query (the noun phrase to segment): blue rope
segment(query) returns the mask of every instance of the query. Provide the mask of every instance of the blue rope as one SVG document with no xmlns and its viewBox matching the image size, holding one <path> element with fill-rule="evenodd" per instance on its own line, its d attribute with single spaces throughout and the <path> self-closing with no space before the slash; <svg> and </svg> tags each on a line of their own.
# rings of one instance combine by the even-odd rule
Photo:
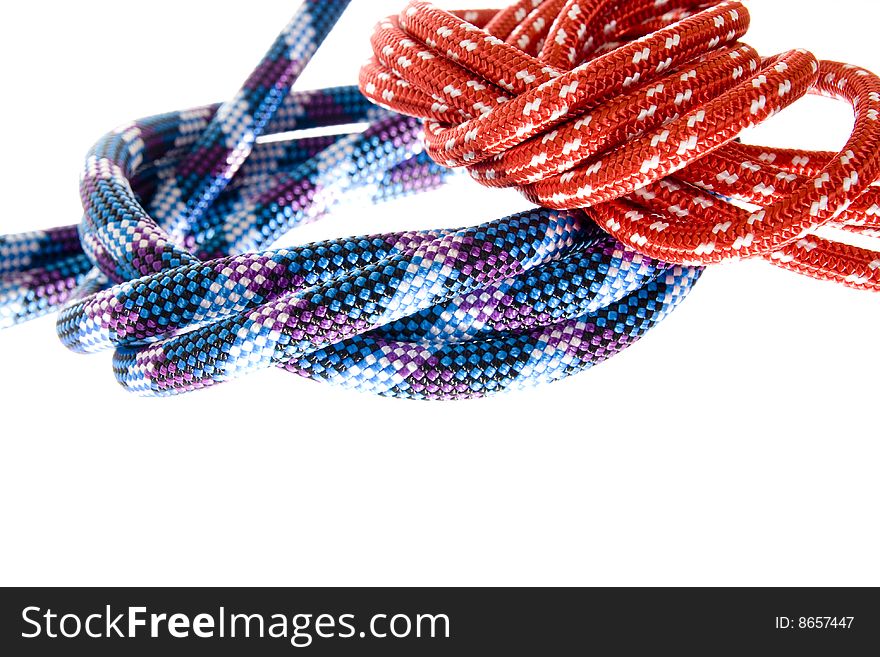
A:
<svg viewBox="0 0 880 657">
<path fill-rule="evenodd" d="M 115 348 L 113 367 L 120 384 L 137 393 L 163 396 L 205 387 L 274 365 L 308 378 L 384 395 L 437 399 L 472 397 L 558 379 L 588 368 L 630 345 L 676 307 L 698 279 L 701 269 L 665 264 L 640 255 L 601 232 L 584 212 L 534 209 L 469 228 L 403 232 L 341 239 L 265 251 L 283 234 L 340 206 L 379 203 L 442 186 L 453 174 L 430 161 L 423 152 L 420 123 L 372 106 L 351 87 L 288 94 L 290 86 L 346 6 L 347 1 L 305 2 L 233 101 L 134 121 L 106 135 L 90 150 L 80 184 L 85 217 L 79 226 L 0 238 L 0 325 L 10 325 L 59 308 L 58 333 L 65 346 L 82 353 Z M 259 136 L 366 122 L 366 131 L 260 143 Z"/>
</svg>

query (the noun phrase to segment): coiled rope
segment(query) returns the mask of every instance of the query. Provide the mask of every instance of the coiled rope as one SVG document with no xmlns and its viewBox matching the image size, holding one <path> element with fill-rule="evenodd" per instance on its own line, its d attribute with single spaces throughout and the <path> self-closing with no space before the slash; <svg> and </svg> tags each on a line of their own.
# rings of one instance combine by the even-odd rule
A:
<svg viewBox="0 0 880 657">
<path fill-rule="evenodd" d="M 56 323 L 62 343 L 77 352 L 115 348 L 113 372 L 125 388 L 145 395 L 168 395 L 205 387 L 272 365 L 306 377 L 385 395 L 431 399 L 470 397 L 561 378 L 592 366 L 628 346 L 673 310 L 700 276 L 700 268 L 671 265 L 641 255 L 603 234 L 580 210 L 535 209 L 465 229 L 405 232 L 340 239 L 282 249 L 262 250 L 294 226 L 318 219 L 344 201 L 355 204 L 380 202 L 441 185 L 450 174 L 423 153 L 421 122 L 376 108 L 350 87 L 288 94 L 290 86 L 346 6 L 347 1 L 306 1 L 237 95 L 227 103 L 147 118 L 124 126 L 103 137 L 90 151 L 80 182 L 84 216 L 79 226 L 0 238 L 0 319 L 6 326 L 63 306 Z M 368 121 L 366 132 L 258 143 L 260 135 Z"/>
<path fill-rule="evenodd" d="M 746 33 L 750 16 L 741 2 L 693 0 L 520 0 L 494 16 L 475 12 L 469 21 L 418 0 L 378 25 L 371 39 L 375 56 L 361 71 L 360 87 L 375 103 L 425 120 L 427 152 L 440 164 L 466 168 L 481 185 L 518 188 L 531 202 L 557 209 L 585 208 L 604 230 L 643 254 L 670 262 L 699 266 L 757 256 L 789 270 L 863 289 L 880 291 L 880 253 L 816 235 L 818 227 L 828 226 L 875 237 L 880 235 L 880 131 L 880 78 L 853 65 L 818 60 L 802 49 L 764 58 L 738 39 Z M 853 133 L 840 153 L 758 147 L 733 141 L 745 129 L 763 121 L 809 92 L 848 101 L 855 113 Z"/>
</svg>

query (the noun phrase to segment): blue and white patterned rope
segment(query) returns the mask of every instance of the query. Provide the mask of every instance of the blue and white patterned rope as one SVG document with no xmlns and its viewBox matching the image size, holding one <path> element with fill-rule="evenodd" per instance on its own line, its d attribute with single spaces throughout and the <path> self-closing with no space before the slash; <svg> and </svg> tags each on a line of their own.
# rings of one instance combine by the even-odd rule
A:
<svg viewBox="0 0 880 657">
<path fill-rule="evenodd" d="M 80 184 L 85 216 L 80 226 L 0 238 L 0 323 L 9 324 L 43 313 L 68 299 L 56 322 L 63 344 L 80 353 L 114 349 L 113 369 L 122 386 L 141 394 L 163 396 L 206 387 L 273 365 L 302 376 L 379 394 L 413 398 L 447 399 L 478 396 L 561 378 L 592 366 L 633 343 L 679 304 L 702 270 L 665 264 L 637 254 L 600 231 L 584 212 L 535 209 L 468 228 L 404 232 L 342 239 L 266 251 L 281 235 L 345 203 L 372 204 L 440 186 L 452 175 L 424 156 L 419 122 L 371 106 L 351 87 L 287 94 L 290 86 L 347 2 L 306 2 L 232 102 L 135 121 L 107 135 L 90 151 Z M 366 131 L 258 143 L 259 135 L 363 122 Z"/>
</svg>

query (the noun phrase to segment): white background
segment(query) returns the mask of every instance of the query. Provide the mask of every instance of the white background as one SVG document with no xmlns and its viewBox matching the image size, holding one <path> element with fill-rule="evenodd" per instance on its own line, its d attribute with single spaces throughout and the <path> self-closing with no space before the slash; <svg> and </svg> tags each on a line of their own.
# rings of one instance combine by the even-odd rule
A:
<svg viewBox="0 0 880 657">
<path fill-rule="evenodd" d="M 687 585 L 879 585 L 878 508 L 880 444 L 876 395 L 880 381 L 880 298 L 749 262 L 712 268 L 679 310 L 632 349 L 593 370 L 554 385 L 479 402 L 429 403 L 380 399 L 323 386 L 274 370 L 173 400 L 144 400 L 127 394 L 113 381 L 109 354 L 86 357 L 64 351 L 50 317 L 0 333 L 0 528 L 0 584 L 187 585 L 494 584 Z M 77 176 L 83 155 L 100 134 L 129 119 L 229 98 L 297 6 L 291 1 L 152 0 L 148 2 L 8 3 L 0 7 L 2 232 L 18 232 L 78 221 Z M 754 0 L 749 42 L 766 55 L 797 46 L 880 71 L 875 2 L 850 1 Z M 442 192 L 373 211 L 339 213 L 292 236 L 297 241 L 383 230 L 478 223 L 524 206 L 516 193 L 483 190 L 464 181 L 456 194 Z M 367 54 L 369 30 L 378 18 L 399 10 L 404 0 L 357 0 L 302 80 L 301 88 L 350 83 Z M 850 132 L 852 112 L 843 104 L 811 97 L 747 137 L 776 145 L 839 149 Z"/>
</svg>

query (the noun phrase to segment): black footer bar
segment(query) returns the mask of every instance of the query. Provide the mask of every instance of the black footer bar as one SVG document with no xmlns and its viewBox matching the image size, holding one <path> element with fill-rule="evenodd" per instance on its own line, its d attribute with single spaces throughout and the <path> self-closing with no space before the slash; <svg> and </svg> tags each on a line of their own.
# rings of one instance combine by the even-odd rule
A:
<svg viewBox="0 0 880 657">
<path fill-rule="evenodd" d="M 875 589 L 798 588 L 794 589 L 713 588 L 637 589 L 585 589 L 509 588 L 501 589 L 421 588 L 255 589 L 249 588 L 151 589 L 6 589 L 2 591 L 0 650 L 7 655 L 61 655 L 80 649 L 91 656 L 153 654 L 170 655 L 217 654 L 280 655 L 284 654 L 335 655 L 357 654 L 408 655 L 476 654 L 481 650 L 521 654 L 601 650 L 601 654 L 629 654 L 646 649 L 675 649 L 675 654 L 710 654 L 739 649 L 754 654 L 869 654 L 880 647 L 880 603 Z"/>
</svg>

